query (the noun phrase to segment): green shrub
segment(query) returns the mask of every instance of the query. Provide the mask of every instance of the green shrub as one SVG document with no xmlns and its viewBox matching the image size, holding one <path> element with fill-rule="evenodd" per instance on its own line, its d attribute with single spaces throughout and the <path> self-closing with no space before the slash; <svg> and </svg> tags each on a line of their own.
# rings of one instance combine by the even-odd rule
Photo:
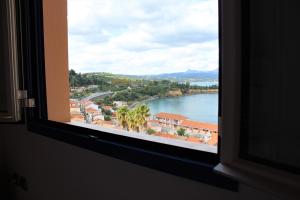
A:
<svg viewBox="0 0 300 200">
<path fill-rule="evenodd" d="M 154 130 L 150 128 L 148 130 L 147 128 L 147 132 L 146 130 L 147 134 L 151 135 L 155 133 L 155 130 Z"/>
<path fill-rule="evenodd" d="M 185 136 L 186 134 L 186 130 L 182 128 L 181 128 L 177 130 L 177 134 L 180 136 Z"/>
<path fill-rule="evenodd" d="M 111 116 L 107 115 L 105 115 L 104 118 L 105 121 L 111 121 Z"/>
</svg>

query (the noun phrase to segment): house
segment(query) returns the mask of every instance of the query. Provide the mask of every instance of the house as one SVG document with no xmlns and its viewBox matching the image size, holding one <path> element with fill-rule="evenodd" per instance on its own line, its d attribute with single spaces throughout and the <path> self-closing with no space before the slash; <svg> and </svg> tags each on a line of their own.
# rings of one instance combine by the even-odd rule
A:
<svg viewBox="0 0 300 200">
<path fill-rule="evenodd" d="M 82 107 L 86 109 L 91 108 L 97 110 L 99 110 L 99 106 L 93 102 L 89 100 L 85 101 L 80 101 L 80 103 L 82 106 Z"/>
<path fill-rule="evenodd" d="M 181 123 L 181 127 L 185 129 L 189 135 L 199 137 L 206 143 L 212 139 L 212 134 L 217 135 L 218 135 L 218 125 L 216 124 L 212 124 L 195 121 L 189 120 L 184 120 L 182 124 Z M 212 143 L 214 143 L 213 141 Z"/>
<path fill-rule="evenodd" d="M 212 139 L 212 134 L 218 134 L 218 125 L 216 124 L 212 124 L 206 123 L 190 120 L 186 117 L 182 115 L 169 113 L 162 112 L 155 115 L 155 119 L 153 120 L 149 120 L 147 125 L 151 128 L 157 131 L 167 132 L 168 133 L 175 134 L 179 128 L 181 128 L 185 129 L 188 135 L 193 136 L 199 137 L 205 141 L 205 143 Z"/>
<path fill-rule="evenodd" d="M 69 103 L 70 105 L 70 113 L 73 114 L 80 114 L 80 110 L 81 112 L 80 107 L 80 102 L 77 100 L 71 99 Z"/>
<path fill-rule="evenodd" d="M 123 101 L 113 101 L 113 104 L 118 108 L 123 106 L 127 106 L 128 105 L 127 102 Z"/>
<path fill-rule="evenodd" d="M 86 88 L 84 87 L 73 87 L 69 90 L 72 92 L 76 92 L 80 93 L 86 90 Z"/>
<path fill-rule="evenodd" d="M 188 132 L 193 133 L 209 133 L 213 132 L 217 133 L 218 131 L 218 125 L 216 124 L 205 123 L 197 121 L 188 120 L 184 120 L 181 125 L 181 127 L 185 128 Z"/>
<path fill-rule="evenodd" d="M 85 110 L 86 116 L 86 121 L 89 122 L 87 123 L 92 122 L 96 120 L 104 120 L 104 116 L 102 115 L 100 110 L 92 108 L 88 108 Z"/>
<path fill-rule="evenodd" d="M 149 119 L 151 120 L 147 120 L 147 128 L 153 129 L 153 130 L 157 132 L 161 132 L 162 130 L 162 128 L 160 124 L 159 125 L 159 120 Z"/>
<path fill-rule="evenodd" d="M 112 112 L 113 112 L 113 110 L 112 106 L 103 106 L 102 108 L 103 110 L 107 110 L 108 112 L 108 110 Z"/>
<path fill-rule="evenodd" d="M 183 121 L 188 119 L 188 118 L 184 116 L 179 114 L 175 114 L 163 112 L 162 112 L 155 115 L 154 118 L 159 121 L 159 123 L 166 126 L 171 128 L 175 128 L 179 126 L 180 126 Z"/>
</svg>

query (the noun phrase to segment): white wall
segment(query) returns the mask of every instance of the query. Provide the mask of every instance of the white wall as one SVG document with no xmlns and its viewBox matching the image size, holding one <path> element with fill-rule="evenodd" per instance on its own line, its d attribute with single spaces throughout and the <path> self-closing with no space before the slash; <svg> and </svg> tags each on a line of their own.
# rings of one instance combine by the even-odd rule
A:
<svg viewBox="0 0 300 200">
<path fill-rule="evenodd" d="M 220 199 L 266 200 L 275 198 L 270 195 L 242 185 L 238 193 L 232 192 L 196 182 L 125 162 L 54 140 L 26 131 L 24 125 L 0 125 L 0 132 L 5 143 L 8 170 L 5 173 L 11 173 L 14 171 L 27 178 L 29 191 L 25 192 L 17 188 L 13 188 L 13 195 L 14 199 L 34 200 L 73 199 L 71 200 L 84 199 L 111 199 L 152 200 L 164 199 L 181 200 L 186 199 L 190 200 L 207 199 L 211 200 Z"/>
</svg>

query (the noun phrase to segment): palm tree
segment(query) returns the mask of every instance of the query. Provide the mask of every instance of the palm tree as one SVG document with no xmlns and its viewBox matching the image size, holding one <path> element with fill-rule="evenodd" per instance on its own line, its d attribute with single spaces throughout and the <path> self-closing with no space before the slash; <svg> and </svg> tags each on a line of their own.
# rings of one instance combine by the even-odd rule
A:
<svg viewBox="0 0 300 200">
<path fill-rule="evenodd" d="M 144 105 L 141 105 L 136 108 L 131 110 L 130 110 L 126 107 L 122 107 L 118 109 L 116 115 L 119 122 L 125 130 L 126 127 L 127 131 L 130 129 L 133 130 L 137 132 L 140 132 L 141 128 L 147 127 L 146 126 L 147 120 L 146 120 L 150 115 L 150 110 L 148 106 Z"/>
<path fill-rule="evenodd" d="M 116 116 L 119 122 L 122 126 L 124 129 L 128 130 L 129 126 L 128 128 L 128 124 L 127 117 L 129 110 L 126 106 L 122 106 L 124 107 L 119 108 L 116 113 Z"/>
<path fill-rule="evenodd" d="M 128 127 L 132 130 L 139 132 L 138 119 L 137 114 L 135 108 L 134 110 L 130 110 L 127 114 L 126 116 L 126 120 L 128 124 Z"/>
<path fill-rule="evenodd" d="M 138 124 L 141 128 L 145 128 L 147 124 L 147 119 L 150 115 L 150 110 L 148 106 L 144 104 L 139 106 L 136 109 L 137 118 Z"/>
</svg>

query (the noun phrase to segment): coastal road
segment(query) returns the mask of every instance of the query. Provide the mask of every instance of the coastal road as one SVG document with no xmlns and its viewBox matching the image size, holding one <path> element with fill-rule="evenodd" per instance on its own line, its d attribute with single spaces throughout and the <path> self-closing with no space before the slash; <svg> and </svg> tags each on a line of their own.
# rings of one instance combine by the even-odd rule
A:
<svg viewBox="0 0 300 200">
<path fill-rule="evenodd" d="M 97 92 L 99 93 L 94 93 L 89 96 L 82 99 L 81 101 L 88 101 L 98 97 L 102 97 L 109 96 L 113 94 L 113 92 Z"/>
</svg>

